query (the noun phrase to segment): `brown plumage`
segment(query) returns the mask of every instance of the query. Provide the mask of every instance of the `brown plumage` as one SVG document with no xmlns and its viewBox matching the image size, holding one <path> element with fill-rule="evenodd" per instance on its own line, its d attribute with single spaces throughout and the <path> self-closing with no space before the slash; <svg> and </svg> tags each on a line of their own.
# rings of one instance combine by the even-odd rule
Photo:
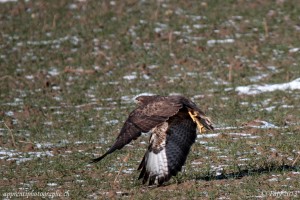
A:
<svg viewBox="0 0 300 200">
<path fill-rule="evenodd" d="M 128 118 L 125 122 L 115 142 L 107 152 L 100 157 L 92 160 L 92 162 L 97 162 L 101 160 L 106 156 L 114 151 L 123 147 L 140 136 L 142 132 L 151 132 L 150 140 L 148 149 L 138 169 L 141 171 L 139 179 L 143 179 L 143 183 L 146 183 L 149 179 L 149 185 L 157 184 L 160 185 L 168 180 L 179 172 L 184 164 L 191 147 L 196 138 L 196 132 L 197 126 L 201 133 L 204 128 L 208 130 L 213 130 L 212 124 L 209 118 L 190 100 L 182 96 L 140 96 L 136 98 L 138 103 L 138 107 L 130 113 Z"/>
</svg>

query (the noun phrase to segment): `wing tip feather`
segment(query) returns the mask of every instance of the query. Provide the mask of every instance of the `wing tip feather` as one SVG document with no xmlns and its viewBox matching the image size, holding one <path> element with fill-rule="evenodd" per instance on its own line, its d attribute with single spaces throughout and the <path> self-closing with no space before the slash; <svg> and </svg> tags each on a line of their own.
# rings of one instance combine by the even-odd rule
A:
<svg viewBox="0 0 300 200">
<path fill-rule="evenodd" d="M 91 159 L 89 163 L 92 163 L 90 164 L 95 163 L 96 163 L 100 161 L 105 157 L 108 155 L 106 154 L 103 155 L 97 158 Z"/>
</svg>

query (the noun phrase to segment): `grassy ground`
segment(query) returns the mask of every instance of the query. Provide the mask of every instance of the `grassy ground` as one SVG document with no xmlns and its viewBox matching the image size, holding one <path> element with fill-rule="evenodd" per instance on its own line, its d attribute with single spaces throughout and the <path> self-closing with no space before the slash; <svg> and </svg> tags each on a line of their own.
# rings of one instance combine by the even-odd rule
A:
<svg viewBox="0 0 300 200">
<path fill-rule="evenodd" d="M 300 91 L 278 91 L 252 95 L 240 95 L 234 90 L 238 86 L 268 83 L 268 84 L 288 82 L 300 77 L 300 51 L 295 48 L 300 48 L 299 4 L 295 1 L 162 1 L 77 1 L 73 0 L 33 1 L 0 3 L 0 159 L 1 170 L 0 193 L 3 197 L 10 192 L 55 192 L 62 195 L 66 192 L 69 199 L 119 198 L 138 199 L 181 199 L 300 198 L 299 143 L 300 139 L 299 106 Z M 128 114 L 135 106 L 131 100 L 134 96 L 145 92 L 166 95 L 179 93 L 191 98 L 214 120 L 216 130 L 208 135 L 200 136 L 193 147 L 182 173 L 172 179 L 163 187 L 145 187 L 137 179 L 139 173 L 136 169 L 147 147 L 146 143 L 148 138 L 144 136 L 113 155 L 107 157 L 100 163 L 93 165 L 88 164 L 90 159 L 103 153 L 112 143 Z M 275 126 L 261 127 L 265 121 Z M 122 161 L 129 155 L 128 162 Z"/>
</svg>

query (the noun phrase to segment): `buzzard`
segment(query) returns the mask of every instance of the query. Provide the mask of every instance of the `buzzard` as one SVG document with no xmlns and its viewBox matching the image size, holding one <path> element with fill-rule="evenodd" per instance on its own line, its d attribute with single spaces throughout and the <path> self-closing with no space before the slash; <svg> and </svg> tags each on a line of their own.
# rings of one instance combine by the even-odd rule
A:
<svg viewBox="0 0 300 200">
<path fill-rule="evenodd" d="M 138 105 L 138 107 L 130 113 L 128 118 L 125 122 L 114 144 L 110 147 L 108 151 L 100 157 L 93 159 L 92 162 L 97 162 L 101 160 L 109 154 L 113 153 L 115 150 L 120 149 L 133 140 L 137 139 L 142 133 L 150 132 L 151 134 L 148 148 L 138 168 L 141 171 L 139 179 L 143 179 L 143 185 L 149 180 L 149 185 L 155 184 L 160 185 L 169 180 L 172 176 L 176 176 L 181 169 L 185 162 L 190 149 L 196 138 L 196 129 L 198 128 L 201 134 L 205 129 L 210 130 L 214 130 L 211 121 L 197 106 L 194 102 L 182 96 L 140 96 L 136 98 Z"/>
</svg>

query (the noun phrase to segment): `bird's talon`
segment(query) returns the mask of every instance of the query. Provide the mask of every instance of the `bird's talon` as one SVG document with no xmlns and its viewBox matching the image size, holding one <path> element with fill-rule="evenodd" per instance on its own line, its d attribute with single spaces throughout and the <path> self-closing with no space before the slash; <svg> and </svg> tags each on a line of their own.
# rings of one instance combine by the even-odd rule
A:
<svg viewBox="0 0 300 200">
<path fill-rule="evenodd" d="M 204 126 L 200 123 L 198 119 L 196 118 L 197 114 L 193 114 L 192 112 L 188 111 L 189 114 L 193 121 L 194 122 L 197 124 L 198 129 L 200 133 L 204 132 L 205 130 Z"/>
</svg>

